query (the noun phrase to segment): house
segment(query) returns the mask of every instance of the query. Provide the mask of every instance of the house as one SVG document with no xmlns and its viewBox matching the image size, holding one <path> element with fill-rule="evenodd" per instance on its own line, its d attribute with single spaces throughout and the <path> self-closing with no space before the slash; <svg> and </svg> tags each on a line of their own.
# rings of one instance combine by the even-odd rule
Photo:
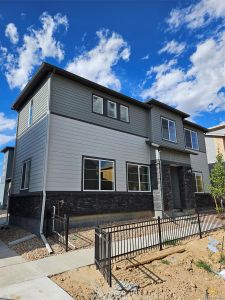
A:
<svg viewBox="0 0 225 300">
<path fill-rule="evenodd" d="M 218 153 L 222 153 L 223 155 L 224 161 L 225 159 L 225 124 L 220 124 L 222 125 L 219 125 L 209 128 L 207 133 L 205 136 L 206 147 L 208 160 L 209 166 L 209 168 L 210 170 L 216 161 L 216 157 Z"/>
<path fill-rule="evenodd" d="M 4 155 L 2 171 L 1 182 L 0 184 L 1 188 L 0 202 L 2 209 L 7 209 L 8 203 L 8 198 L 10 190 L 11 184 L 12 171 L 14 154 L 14 147 L 6 147 L 0 151 L 4 154 Z"/>
<path fill-rule="evenodd" d="M 10 224 L 18 224 L 35 232 L 44 230 L 46 212 L 55 205 L 60 214 L 68 213 L 71 217 L 71 221 L 77 224 L 96 224 L 100 222 L 167 215 L 181 211 L 185 213 L 192 212 L 208 193 L 209 176 L 204 135 L 206 129 L 187 120 L 188 114 L 152 99 L 144 103 L 107 88 L 47 63 L 43 63 L 37 72 L 21 93 L 13 105 L 13 109 L 19 112 L 12 186 L 10 201 Z"/>
</svg>

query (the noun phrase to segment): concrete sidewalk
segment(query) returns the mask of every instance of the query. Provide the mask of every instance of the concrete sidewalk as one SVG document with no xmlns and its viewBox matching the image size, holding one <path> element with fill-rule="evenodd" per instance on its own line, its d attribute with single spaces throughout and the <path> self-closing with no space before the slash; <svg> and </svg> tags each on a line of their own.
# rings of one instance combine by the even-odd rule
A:
<svg viewBox="0 0 225 300">
<path fill-rule="evenodd" d="M 0 268 L 5 267 L 11 265 L 22 263 L 23 263 L 26 261 L 14 251 L 7 247 L 7 245 L 0 241 Z"/>
<path fill-rule="evenodd" d="M 30 262 L 21 262 L 17 264 L 9 265 L 4 266 L 4 263 L 2 263 L 3 267 L 0 267 L 0 289 L 9 286 L 27 281 L 44 277 L 49 276 L 84 266 L 94 264 L 94 248 L 90 249 L 83 249 L 75 251 L 71 251 L 60 255 L 52 256 L 42 259 Z"/>
<path fill-rule="evenodd" d="M 13 300 L 17 299 L 26 300 L 70 300 L 74 299 L 56 284 L 48 278 L 47 277 L 43 277 L 43 278 L 34 279 L 30 281 L 26 281 L 21 283 L 14 284 L 0 289 L 0 299 L 8 299 Z"/>
</svg>

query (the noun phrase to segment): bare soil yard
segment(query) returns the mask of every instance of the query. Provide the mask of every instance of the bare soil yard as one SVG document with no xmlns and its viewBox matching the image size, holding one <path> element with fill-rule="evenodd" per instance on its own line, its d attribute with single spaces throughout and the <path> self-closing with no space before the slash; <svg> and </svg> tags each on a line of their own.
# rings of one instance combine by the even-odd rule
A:
<svg viewBox="0 0 225 300">
<path fill-rule="evenodd" d="M 127 299 L 138 299 L 165 300 L 170 299 L 174 300 L 205 299 L 225 299 L 225 281 L 217 273 L 220 269 L 220 264 L 225 270 L 225 251 L 214 253 L 207 248 L 211 237 L 219 241 L 218 249 L 221 248 L 222 241 L 225 236 L 225 232 L 223 229 L 210 233 L 201 240 L 197 238 L 182 242 L 181 245 L 171 246 L 171 250 L 182 247 L 186 250 L 182 253 L 178 253 L 170 255 L 163 259 L 154 261 L 135 268 L 131 267 L 126 269 L 127 266 L 137 262 L 141 262 L 149 259 L 154 255 L 164 253 L 157 250 L 135 256 L 128 260 L 123 260 L 113 264 L 113 274 L 116 278 L 118 282 L 113 279 L 113 287 L 109 288 L 99 271 L 95 270 L 95 266 L 91 266 L 77 269 L 54 276 L 51 279 L 64 289 L 73 297 L 78 300 L 91 299 Z M 120 285 L 126 289 L 122 290 Z"/>
</svg>

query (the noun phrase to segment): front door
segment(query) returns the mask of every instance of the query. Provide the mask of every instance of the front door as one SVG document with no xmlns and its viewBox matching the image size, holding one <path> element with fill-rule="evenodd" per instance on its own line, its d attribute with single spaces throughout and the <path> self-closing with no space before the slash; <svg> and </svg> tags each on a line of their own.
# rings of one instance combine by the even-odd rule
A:
<svg viewBox="0 0 225 300">
<path fill-rule="evenodd" d="M 173 199 L 173 203 L 174 209 L 181 209 L 181 205 L 180 190 L 179 180 L 178 169 L 177 167 L 171 167 L 171 181 L 172 189 Z"/>
</svg>

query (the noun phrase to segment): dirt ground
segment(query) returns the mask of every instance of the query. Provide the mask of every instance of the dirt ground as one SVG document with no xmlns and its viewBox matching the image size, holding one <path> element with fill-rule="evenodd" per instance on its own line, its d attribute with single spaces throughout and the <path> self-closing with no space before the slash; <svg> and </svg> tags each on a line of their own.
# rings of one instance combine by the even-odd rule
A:
<svg viewBox="0 0 225 300">
<path fill-rule="evenodd" d="M 225 281 L 217 274 L 220 270 L 220 265 L 219 261 L 221 261 L 221 267 L 225 269 L 225 251 L 221 252 L 222 241 L 225 236 L 225 231 L 222 229 L 209 234 L 202 239 L 196 238 L 183 242 L 179 245 L 171 246 L 171 250 L 182 247 L 186 250 L 182 253 L 172 254 L 161 260 L 155 260 L 155 261 L 136 268 L 131 268 L 126 269 L 126 266 L 131 265 L 136 262 L 140 262 L 150 258 L 156 254 L 161 254 L 164 252 L 157 250 L 135 256 L 128 260 L 124 260 L 117 262 L 113 265 L 113 275 L 116 279 L 113 280 L 113 287 L 109 288 L 99 271 L 93 266 L 85 267 L 77 269 L 54 276 L 51 279 L 64 289 L 73 297 L 78 300 L 95 299 L 111 300 L 120 299 L 133 300 L 137 299 L 164 300 L 170 299 L 174 300 L 205 299 L 211 300 L 212 299 L 225 299 Z M 214 253 L 207 248 L 211 238 L 216 239 L 219 243 L 217 247 L 220 252 Z"/>
</svg>

